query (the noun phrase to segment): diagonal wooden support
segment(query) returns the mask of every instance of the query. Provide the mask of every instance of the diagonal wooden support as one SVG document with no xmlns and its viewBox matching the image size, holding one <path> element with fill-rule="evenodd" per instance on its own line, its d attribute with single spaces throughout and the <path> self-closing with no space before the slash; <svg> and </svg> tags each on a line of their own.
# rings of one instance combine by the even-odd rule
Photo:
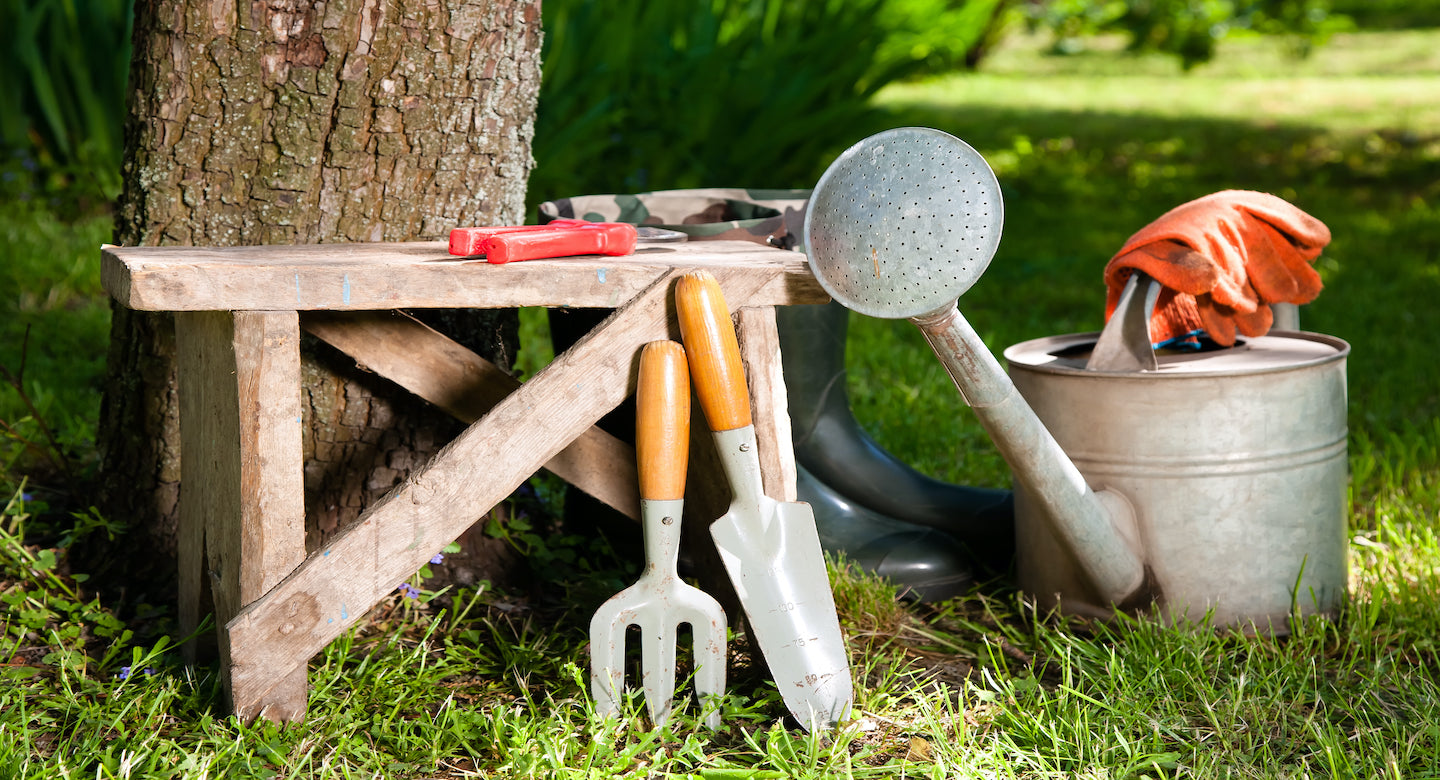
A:
<svg viewBox="0 0 1440 780">
<path fill-rule="evenodd" d="M 465 423 L 473 423 L 522 385 L 519 381 L 469 349 L 402 312 L 306 312 L 300 320 L 303 328 L 355 359 L 360 365 L 395 383 Z M 632 519 L 640 519 L 634 447 L 593 425 L 544 465 L 546 469 Z"/>
<path fill-rule="evenodd" d="M 284 581 L 238 613 L 225 627 L 230 646 L 236 708 L 263 699 L 274 686 L 303 668 L 310 657 L 347 629 L 468 526 L 514 490 L 539 467 L 633 391 L 638 348 L 651 340 L 672 337 L 669 296 L 680 271 L 672 269 L 610 316 L 605 322 L 464 432 L 412 478 L 396 488 L 323 549 L 313 554 Z M 771 280 L 751 273 L 716 271 L 728 300 L 749 300 Z"/>
</svg>

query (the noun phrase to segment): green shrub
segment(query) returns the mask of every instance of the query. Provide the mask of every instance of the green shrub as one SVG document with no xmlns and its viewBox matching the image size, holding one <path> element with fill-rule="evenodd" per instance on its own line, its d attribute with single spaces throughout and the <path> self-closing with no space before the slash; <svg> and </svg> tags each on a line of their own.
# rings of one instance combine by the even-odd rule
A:
<svg viewBox="0 0 1440 780">
<path fill-rule="evenodd" d="M 74 180 L 82 189 L 111 200 L 119 194 L 125 88 L 129 66 L 133 0 L 10 0 L 0 5 L 0 123 L 0 137 L 13 159 L 3 167 L 11 180 L 31 172 Z M 13 165 L 16 155 L 30 164 Z"/>
<path fill-rule="evenodd" d="M 1307 54 L 1314 45 L 1349 24 L 1347 16 L 1330 14 L 1328 0 L 1109 0 L 1103 3 L 1092 0 L 1033 0 L 1024 7 L 1032 26 L 1046 28 L 1055 34 L 1055 53 L 1066 53 L 1082 47 L 1084 36 L 1116 31 L 1128 35 L 1131 51 L 1160 51 L 1178 56 L 1186 69 L 1214 58 L 1216 42 L 1233 30 L 1246 30 L 1259 33 L 1292 36 L 1297 54 Z"/>
<path fill-rule="evenodd" d="M 1356 25 L 1363 29 L 1400 29 L 1440 27 L 1440 0 L 1331 0 L 1331 12 L 1345 15 L 1353 19 Z"/>
<path fill-rule="evenodd" d="M 569 195 L 702 186 L 792 187 L 810 185 L 833 154 L 861 137 L 873 94 L 886 84 L 921 72 L 955 66 L 993 29 L 1005 0 L 719 0 L 657 3 L 644 0 L 548 0 L 545 5 L 544 77 L 534 144 L 537 167 L 530 180 L 531 204 Z"/>
</svg>

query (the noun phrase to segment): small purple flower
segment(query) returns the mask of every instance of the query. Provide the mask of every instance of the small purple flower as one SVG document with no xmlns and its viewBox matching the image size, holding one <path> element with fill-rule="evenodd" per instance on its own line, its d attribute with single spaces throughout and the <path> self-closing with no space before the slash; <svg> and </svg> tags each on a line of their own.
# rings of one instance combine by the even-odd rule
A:
<svg viewBox="0 0 1440 780">
<path fill-rule="evenodd" d="M 127 680 L 131 675 L 132 666 L 124 666 L 115 674 L 115 678 L 119 680 Z"/>
<path fill-rule="evenodd" d="M 21 492 L 21 500 L 26 503 L 34 501 L 34 494 L 29 492 Z"/>
<path fill-rule="evenodd" d="M 410 584 L 408 583 L 403 583 L 398 587 L 399 592 L 403 594 L 405 598 L 412 599 L 417 599 L 419 595 L 420 591 Z"/>
<path fill-rule="evenodd" d="M 430 559 L 429 563 L 437 565 L 442 563 L 444 559 L 443 553 L 437 553 Z"/>
</svg>

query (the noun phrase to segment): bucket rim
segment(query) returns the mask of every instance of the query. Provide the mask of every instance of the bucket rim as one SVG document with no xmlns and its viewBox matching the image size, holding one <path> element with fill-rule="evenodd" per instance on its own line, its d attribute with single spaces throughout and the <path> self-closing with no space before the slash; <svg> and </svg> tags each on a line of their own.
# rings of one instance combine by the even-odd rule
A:
<svg viewBox="0 0 1440 780">
<path fill-rule="evenodd" d="M 1223 350 L 1162 358 L 1160 370 L 1122 373 L 1091 371 L 1084 368 L 1084 359 L 1057 357 L 1053 353 L 1094 343 L 1099 337 L 1099 331 L 1055 335 L 1019 342 L 1006 348 L 1003 354 L 1010 367 L 1034 372 L 1073 376 L 1084 376 L 1107 380 L 1130 379 L 1141 381 L 1178 380 L 1194 378 L 1253 376 L 1302 370 L 1346 360 L 1351 350 L 1350 343 L 1332 335 L 1303 331 L 1272 330 L 1264 336 L 1246 340 L 1247 345 L 1263 339 L 1291 339 L 1321 344 L 1333 348 L 1333 353 L 1282 364 L 1209 370 L 1167 370 L 1167 366 L 1173 366 L 1222 355 Z"/>
</svg>

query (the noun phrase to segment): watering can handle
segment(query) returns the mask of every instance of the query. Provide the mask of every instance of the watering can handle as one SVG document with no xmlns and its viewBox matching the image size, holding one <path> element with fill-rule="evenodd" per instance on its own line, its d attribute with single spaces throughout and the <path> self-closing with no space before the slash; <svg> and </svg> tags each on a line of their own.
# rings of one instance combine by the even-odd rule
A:
<svg viewBox="0 0 1440 780">
<path fill-rule="evenodd" d="M 1089 371 L 1112 372 L 1154 371 L 1158 369 L 1158 363 L 1153 350 L 1150 332 L 1150 323 L 1161 287 L 1155 280 L 1137 269 L 1132 272 L 1114 311 L 1096 343 L 1086 367 Z"/>
</svg>

